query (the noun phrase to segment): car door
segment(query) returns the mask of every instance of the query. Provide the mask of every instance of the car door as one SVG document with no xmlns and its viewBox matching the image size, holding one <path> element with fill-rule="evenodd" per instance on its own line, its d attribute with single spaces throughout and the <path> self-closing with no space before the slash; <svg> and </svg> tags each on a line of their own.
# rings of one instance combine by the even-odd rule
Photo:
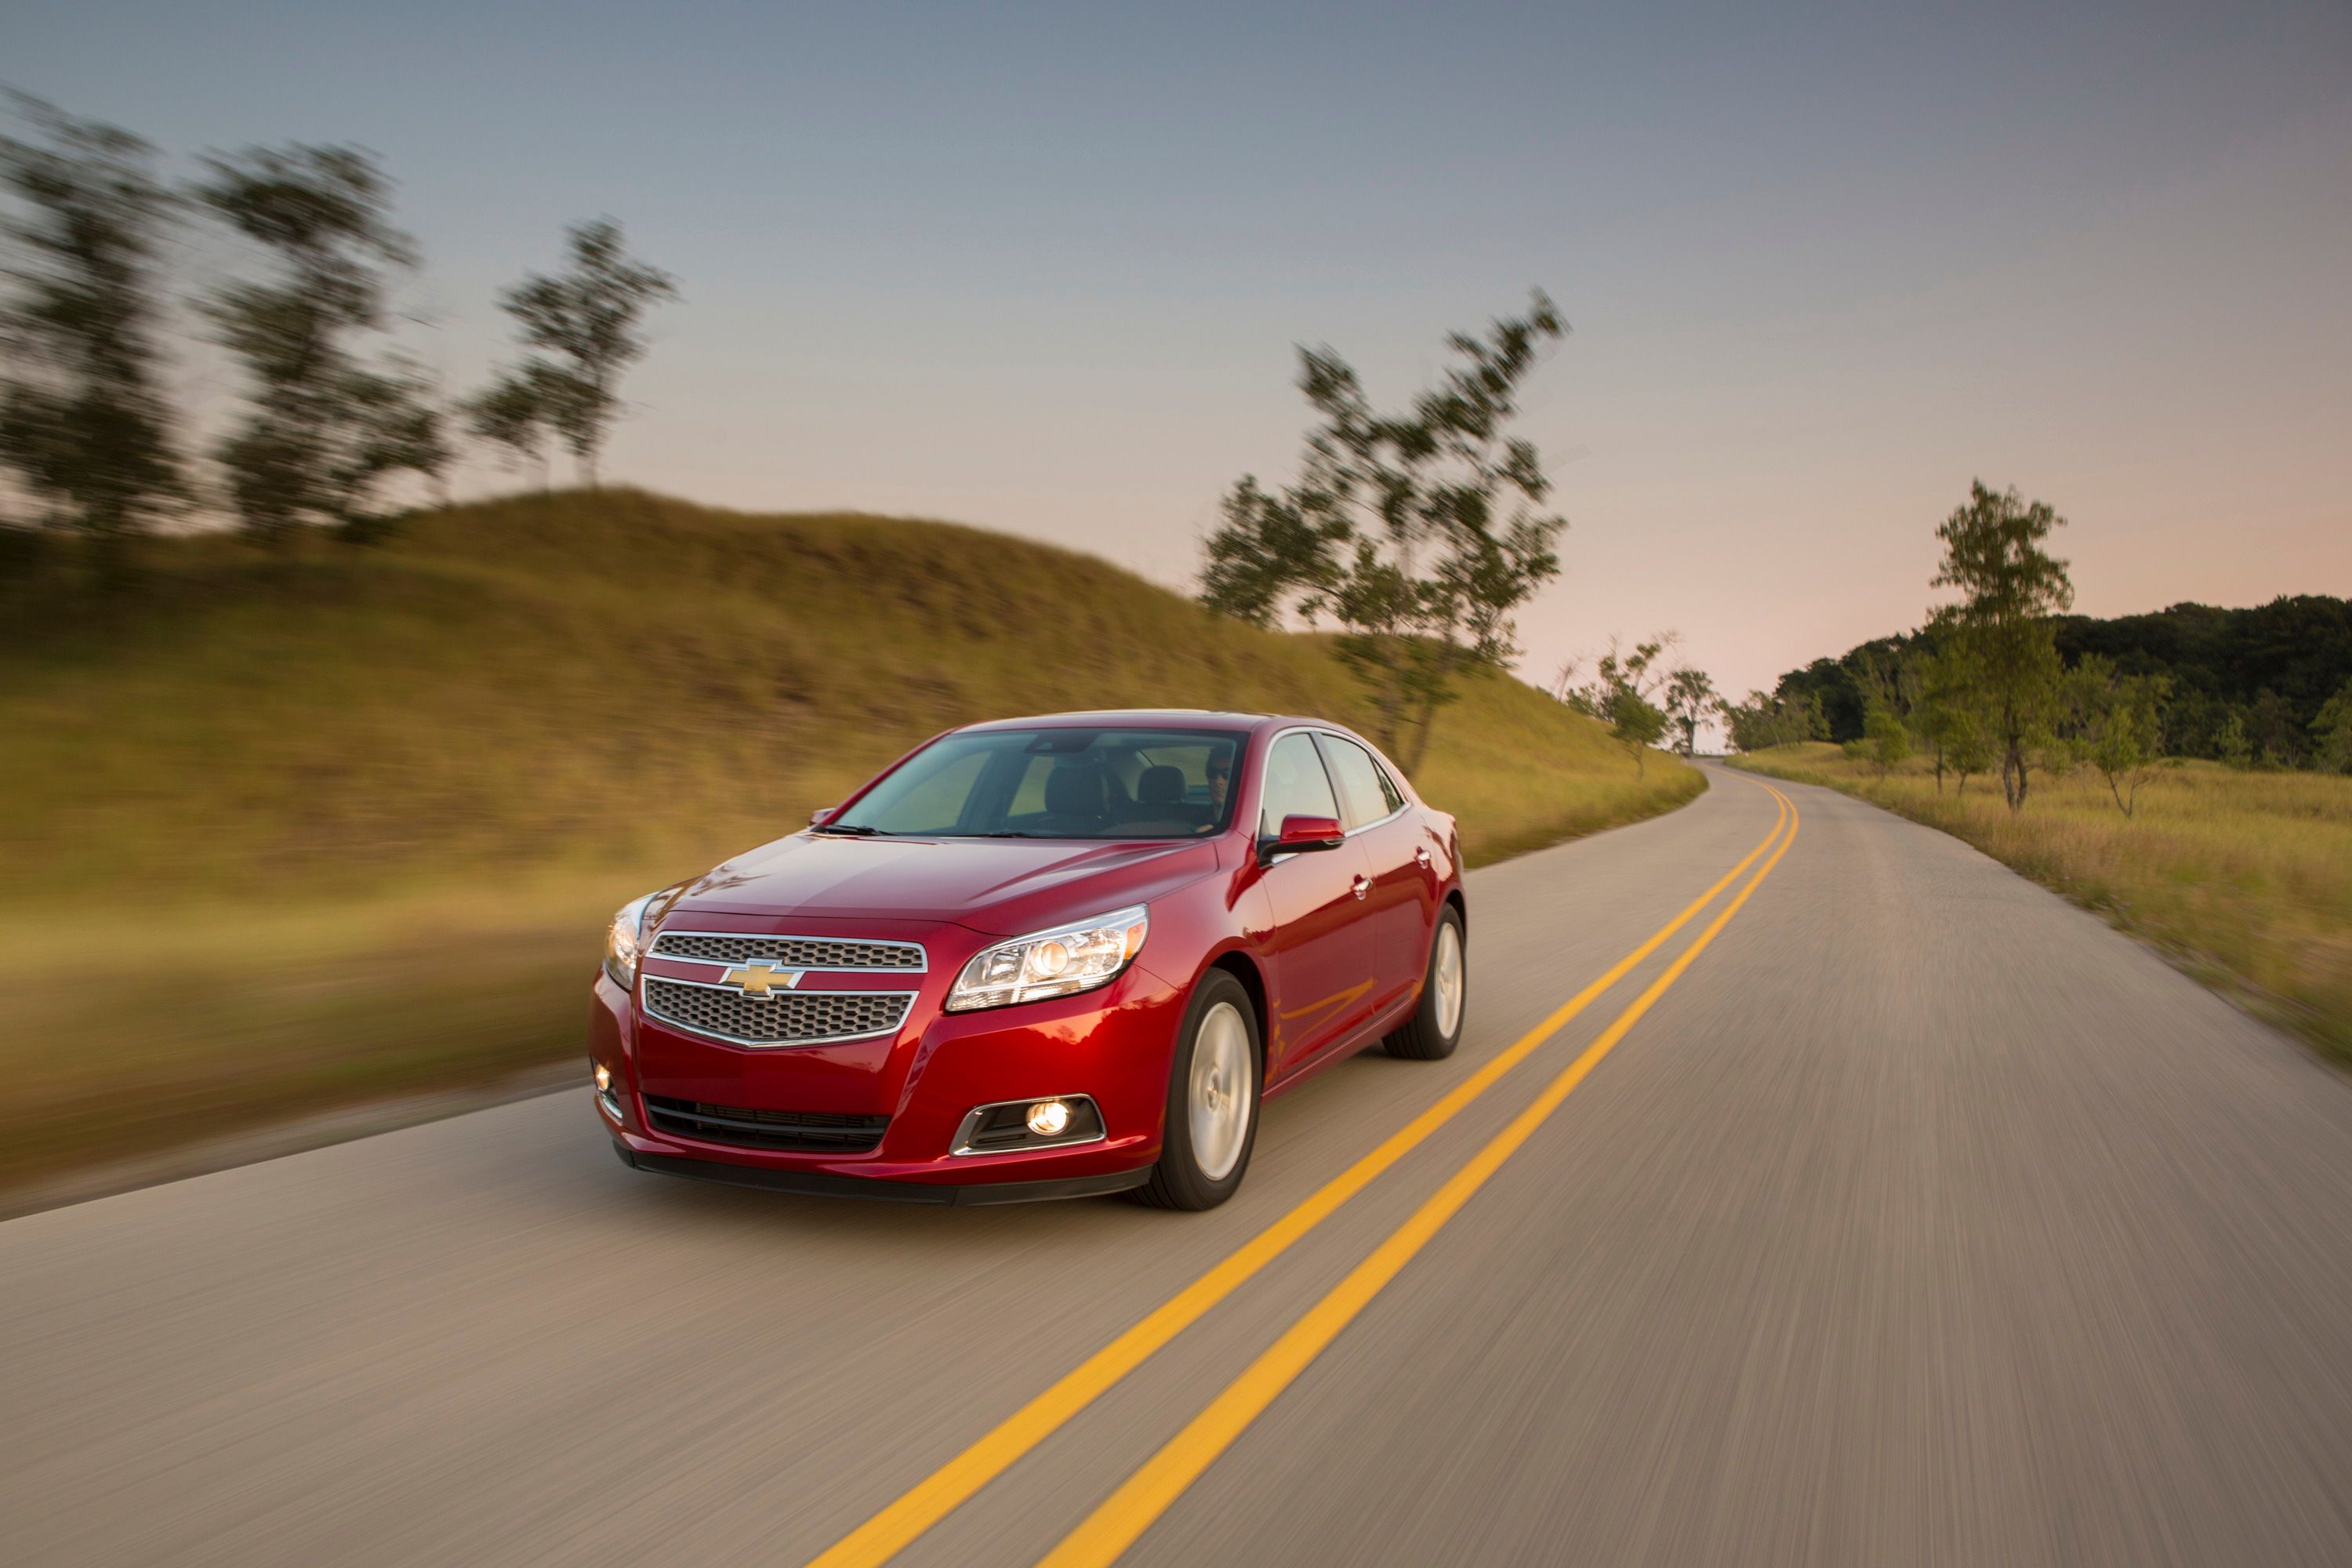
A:
<svg viewBox="0 0 2352 1568">
<path fill-rule="evenodd" d="M 1371 1015 L 1378 981 L 1375 935 L 1364 919 L 1371 882 L 1360 845 L 1351 837 L 1336 848 L 1282 855 L 1263 869 L 1261 885 L 1269 901 L 1272 923 L 1264 949 L 1271 982 L 1267 1053 L 1269 1083 L 1294 1071 L 1313 1057 L 1350 1037 Z M 1257 835 L 1262 842 L 1276 835 L 1286 816 L 1307 815 L 1346 820 L 1311 733 L 1296 730 L 1276 738 L 1268 749 L 1261 777 Z"/>
<path fill-rule="evenodd" d="M 1373 929 L 1378 978 L 1374 993 L 1375 1008 L 1384 1008 L 1406 996 L 1422 982 L 1435 916 L 1436 881 L 1420 825 L 1405 811 L 1402 795 L 1365 747 L 1334 733 L 1318 732 L 1318 738 L 1353 842 L 1360 846 L 1372 885 L 1365 901 L 1365 917 Z"/>
</svg>

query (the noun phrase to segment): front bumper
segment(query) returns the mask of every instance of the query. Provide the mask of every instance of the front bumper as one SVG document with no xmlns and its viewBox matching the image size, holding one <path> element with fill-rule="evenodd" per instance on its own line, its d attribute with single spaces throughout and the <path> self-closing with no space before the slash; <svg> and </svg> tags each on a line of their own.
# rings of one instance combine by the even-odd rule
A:
<svg viewBox="0 0 2352 1568">
<path fill-rule="evenodd" d="M 600 1097 L 596 1115 L 614 1142 L 616 1154 L 634 1168 L 783 1191 L 964 1205 L 1086 1195 L 1140 1184 L 1159 1155 L 1170 1066 L 1183 994 L 1139 962 L 1100 991 L 974 1013 L 945 1014 L 927 984 L 897 1037 L 790 1047 L 737 1047 L 648 1021 L 629 996 L 598 972 L 590 1016 L 590 1054 L 613 1070 L 617 1120 Z M 859 1153 L 782 1152 L 704 1141 L 656 1128 L 648 1119 L 646 1094 L 761 1110 L 888 1116 L 877 1146 Z M 1103 1121 L 1103 1137 L 1084 1143 L 963 1155 L 950 1152 L 964 1119 L 978 1104 L 1081 1093 L 1093 1098 Z"/>
</svg>

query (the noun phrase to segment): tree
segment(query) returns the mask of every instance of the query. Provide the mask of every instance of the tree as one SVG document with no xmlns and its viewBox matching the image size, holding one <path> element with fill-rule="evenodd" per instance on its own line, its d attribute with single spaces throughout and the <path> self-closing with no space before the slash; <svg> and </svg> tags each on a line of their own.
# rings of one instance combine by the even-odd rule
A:
<svg viewBox="0 0 2352 1568">
<path fill-rule="evenodd" d="M 1753 689 L 1741 703 L 1719 705 L 1732 746 L 1746 753 L 1775 747 L 1827 739 L 1830 731 L 1817 694 L 1811 692 L 1790 695 L 1774 695 Z"/>
<path fill-rule="evenodd" d="M 2314 766 L 2325 772 L 2352 773 L 2352 681 L 2347 681 L 2321 708 L 2311 726 Z"/>
<path fill-rule="evenodd" d="M 1700 722 L 1720 710 L 1722 706 L 1708 674 L 1686 665 L 1673 670 L 1666 680 L 1664 708 L 1670 719 L 1682 729 L 1682 753 L 1687 758 L 1695 753 L 1696 730 Z"/>
<path fill-rule="evenodd" d="M 1775 695 L 1785 700 L 1809 696 L 1818 703 L 1827 728 L 1822 739 L 1841 742 L 1862 737 L 1866 712 L 1874 689 L 1885 686 L 1884 670 L 1902 656 L 1908 638 L 1900 635 L 1863 644 L 1838 658 L 1819 658 L 1801 668 L 1784 673 L 1773 689 Z"/>
<path fill-rule="evenodd" d="M 1917 697 L 1911 711 L 1911 725 L 1932 757 L 1937 790 L 1940 795 L 1952 745 L 1962 729 L 1979 727 L 1976 708 L 1980 697 L 1976 671 L 1960 639 L 1946 631 L 1932 650 L 1923 648 L 1914 653 Z M 1930 632 L 1939 628 L 1931 621 Z"/>
<path fill-rule="evenodd" d="M 372 515 L 384 480 L 404 470 L 436 479 L 448 457 L 423 377 L 395 360 L 370 367 L 353 352 L 352 338 L 383 328 L 384 285 L 381 268 L 414 265 L 411 243 L 386 220 L 390 184 L 368 154 L 355 148 L 294 145 L 280 150 L 252 148 L 234 159 L 211 158 L 194 197 L 234 229 L 274 253 L 280 275 L 273 282 L 228 284 L 205 302 L 223 344 L 243 363 L 252 384 L 252 407 L 219 449 L 237 511 L 249 531 L 272 542 L 308 523 L 331 523 L 357 533 L 380 520 Z"/>
<path fill-rule="evenodd" d="M 1864 742 L 1868 760 L 1876 769 L 1879 781 L 1884 782 L 1891 770 L 1908 757 L 1911 749 L 1909 733 L 1902 721 L 1890 706 L 1874 705 L 1866 716 Z"/>
<path fill-rule="evenodd" d="M 2137 791 L 2146 782 L 2161 752 L 2163 713 L 2172 684 L 2169 675 L 2122 676 L 2104 655 L 2085 654 L 2066 675 L 2062 706 L 2071 738 L 2066 743 L 2072 753 L 2089 763 L 2105 777 L 2117 807 L 2128 817 L 2135 814 Z"/>
<path fill-rule="evenodd" d="M 2275 690 L 2266 688 L 2258 691 L 2245 721 L 2248 741 L 2266 768 L 2296 768 L 2302 763 L 2305 727 L 2297 722 L 2289 705 Z"/>
<path fill-rule="evenodd" d="M 2088 751 L 2113 700 L 2117 680 L 2114 665 L 2102 655 L 2085 655 L 2074 667 L 2061 673 L 2047 725 L 2053 741 L 2068 743 L 2075 752 Z"/>
<path fill-rule="evenodd" d="M 599 488 L 599 461 L 612 423 L 622 406 L 617 389 L 624 372 L 646 353 L 638 322 L 652 305 L 679 298 L 672 276 L 630 258 L 625 248 L 621 225 L 607 216 L 569 229 L 571 271 L 558 276 L 530 276 L 503 296 L 503 308 L 520 322 L 524 342 L 558 357 L 554 362 L 534 360 L 522 374 L 536 391 L 542 416 L 571 450 L 591 489 Z"/>
<path fill-rule="evenodd" d="M 1328 614 L 1340 626 L 1338 652 L 1369 690 L 1378 742 L 1410 770 L 1424 752 L 1435 710 L 1455 696 L 1454 678 L 1468 668 L 1503 668 L 1516 654 L 1512 611 L 1560 569 L 1554 545 L 1566 520 L 1541 510 L 1550 489 L 1533 443 L 1510 434 L 1520 386 L 1537 365 L 1541 346 L 1567 332 L 1551 302 L 1538 291 L 1524 316 L 1492 321 L 1485 338 L 1455 333 L 1447 342 L 1458 363 L 1402 414 L 1373 409 L 1353 370 L 1330 349 L 1300 350 L 1299 388 L 1322 421 L 1307 434 L 1298 482 L 1276 494 L 1245 475 L 1223 500 L 1224 522 L 1207 542 L 1202 599 L 1211 609 L 1265 626 L 1288 611 L 1312 623 Z"/>
<path fill-rule="evenodd" d="M 559 389 L 548 385 L 542 367 L 528 366 L 502 376 L 462 406 L 467 426 L 476 437 L 505 448 L 516 460 L 537 465 L 542 491 L 551 486 L 549 448 L 559 424 L 554 406 Z"/>
<path fill-rule="evenodd" d="M 0 184 L 20 206 L 0 227 L 22 261 L 11 272 L 13 297 L 0 315 L 8 374 L 0 382 L 0 457 L 61 523 L 91 539 L 107 576 L 118 574 L 122 542 L 171 512 L 187 495 L 161 378 L 155 269 L 177 205 L 152 172 L 152 151 L 143 141 L 110 126 L 76 120 L 35 99 L 11 94 L 17 112 L 44 136 L 42 145 L 0 137 Z"/>
<path fill-rule="evenodd" d="M 2152 760 L 2151 735 L 2136 709 L 2120 705 L 2106 717 L 2092 752 L 2092 762 L 2110 784 L 2111 794 L 2119 808 L 2127 818 L 2135 814 L 2137 791 L 2145 779 L 2148 763 Z"/>
<path fill-rule="evenodd" d="M 1945 733 L 1945 760 L 1958 776 L 1956 796 L 1964 798 L 1967 781 L 1971 776 L 1988 771 L 1994 763 L 1992 752 L 1985 738 L 1983 722 L 1976 712 L 1963 709 L 1954 714 Z"/>
<path fill-rule="evenodd" d="M 1608 719 L 1618 691 L 1629 689 L 1654 705 L 1668 678 L 1664 659 L 1679 642 L 1679 634 L 1670 630 L 1654 635 L 1651 641 L 1637 643 L 1630 653 L 1624 651 L 1622 638 L 1612 634 L 1607 651 L 1594 663 L 1592 679 L 1579 686 L 1574 676 L 1584 667 L 1582 655 L 1564 662 L 1558 676 L 1563 700 L 1578 710 L 1598 718 Z"/>
<path fill-rule="evenodd" d="M 2051 617 L 2073 603 L 2066 563 L 2049 555 L 2041 545 L 2064 521 L 2044 502 L 2023 503 L 2014 490 L 1997 493 L 1976 480 L 1968 503 L 1955 510 L 1937 531 L 1947 552 L 1932 586 L 1959 588 L 1964 597 L 1948 610 L 1948 624 L 1976 670 L 2007 803 L 2012 812 L 2021 809 L 2028 793 L 2028 752 L 2048 720 L 2060 672 Z"/>
<path fill-rule="evenodd" d="M 1340 517 L 1307 515 L 1290 495 L 1265 491 L 1254 477 L 1244 475 L 1219 503 L 1225 521 L 1205 541 L 1201 601 L 1213 611 L 1261 628 L 1271 628 L 1295 603 L 1310 616 L 1324 610 L 1323 596 L 1336 584 L 1341 570 L 1335 552 L 1349 541 L 1352 524 Z M 1564 684 L 1572 669 L 1573 661 L 1561 671 Z"/>
<path fill-rule="evenodd" d="M 1664 735 L 1668 721 L 1666 713 L 1630 686 L 1620 689 L 1612 698 L 1609 713 L 1612 723 L 1612 738 L 1637 762 L 1637 776 L 1644 772 L 1645 753 Z"/>
<path fill-rule="evenodd" d="M 1571 684 L 1580 658 L 1563 667 L 1559 679 L 1570 707 L 1611 723 L 1612 736 L 1637 763 L 1637 774 L 1645 771 L 1645 752 L 1665 734 L 1669 721 L 1667 712 L 1654 700 L 1667 680 L 1663 658 L 1679 639 L 1671 630 L 1638 645 L 1627 655 L 1613 637 L 1609 650 L 1596 662 L 1593 680 L 1580 687 Z"/>
<path fill-rule="evenodd" d="M 2227 716 L 2215 738 L 2216 757 L 2227 766 L 2242 772 L 2252 766 L 2253 756 L 2242 712 L 2233 710 Z"/>
<path fill-rule="evenodd" d="M 1376 413 L 1350 368 L 1328 349 L 1301 351 L 1300 388 L 1325 422 L 1308 435 L 1300 481 L 1278 496 L 1263 491 L 1246 476 L 1226 499 L 1226 524 L 1212 541 L 1203 599 L 1211 607 L 1265 624 L 1286 605 L 1310 622 L 1328 612 L 1342 627 L 1337 650 L 1369 689 L 1382 744 L 1413 766 L 1425 749 L 1435 710 L 1454 697 L 1454 677 L 1472 666 L 1503 667 L 1516 652 L 1510 612 L 1559 567 L 1551 545 L 1566 521 L 1537 511 L 1549 489 L 1532 443 L 1507 435 L 1519 385 L 1535 366 L 1540 343 L 1566 331 L 1539 292 L 1526 317 L 1493 322 L 1485 340 L 1456 333 L 1448 342 L 1462 362 L 1402 416 Z"/>
<path fill-rule="evenodd" d="M 352 384 L 352 392 L 359 406 L 363 439 L 358 457 L 360 472 L 371 478 L 410 471 L 423 479 L 436 506 L 449 505 L 446 472 L 455 457 L 446 437 L 444 412 L 432 402 L 434 388 L 423 374 L 405 365 L 398 365 L 388 374 L 362 376 Z"/>
<path fill-rule="evenodd" d="M 1897 637 L 1893 647 L 1867 647 L 1856 650 L 1853 658 L 1857 666 L 1856 683 L 1863 695 L 1865 736 L 1870 709 L 1882 706 L 1906 725 L 1921 696 L 1921 661 L 1927 652 L 1923 647 Z"/>
</svg>

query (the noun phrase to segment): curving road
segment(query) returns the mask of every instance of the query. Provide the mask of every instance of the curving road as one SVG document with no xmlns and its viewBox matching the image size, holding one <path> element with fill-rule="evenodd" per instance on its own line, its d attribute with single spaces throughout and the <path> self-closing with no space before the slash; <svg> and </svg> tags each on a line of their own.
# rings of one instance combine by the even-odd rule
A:
<svg viewBox="0 0 2352 1568">
<path fill-rule="evenodd" d="M 2352 1543 L 2352 1085 L 2126 940 L 1954 841 L 1833 795 L 1789 786 L 1802 824 L 1547 1037 L 1546 1022 L 1760 847 L 1782 813 L 1766 787 L 1724 773 L 1684 812 L 1474 874 L 1472 1028 L 1449 1063 L 1359 1058 L 1269 1107 L 1249 1184 L 1210 1215 L 1155 1214 L 1111 1201 L 956 1211 L 797 1200 L 633 1175 L 613 1161 L 583 1090 L 0 1224 L 0 1557 L 28 1563 L 804 1563 L 849 1537 L 833 1562 L 980 1564 L 1122 1560 L 1132 1563 L 2346 1563 Z M 1175 1331 L 1121 1378 L 1084 1370 L 1142 1321 Z M 1492 1079 L 1408 1147 L 1384 1142 L 1452 1089 Z M 1320 1191 L 1324 1205 L 1225 1265 Z"/>
</svg>

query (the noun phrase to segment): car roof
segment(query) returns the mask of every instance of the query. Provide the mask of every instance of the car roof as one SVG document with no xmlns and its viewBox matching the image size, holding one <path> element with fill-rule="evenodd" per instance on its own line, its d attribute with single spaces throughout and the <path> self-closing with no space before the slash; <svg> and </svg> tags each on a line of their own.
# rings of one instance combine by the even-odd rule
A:
<svg viewBox="0 0 2352 1568">
<path fill-rule="evenodd" d="M 1279 720 L 1277 716 L 1261 712 L 1171 708 L 1085 710 L 993 720 L 960 727 L 967 731 L 1015 728 L 1139 727 L 1158 726 L 1178 729 L 1201 729 L 1205 720 L 1213 727 L 1242 726 L 1253 729 Z M 1316 722 L 1320 721 L 1298 720 L 1278 721 Z"/>
</svg>

